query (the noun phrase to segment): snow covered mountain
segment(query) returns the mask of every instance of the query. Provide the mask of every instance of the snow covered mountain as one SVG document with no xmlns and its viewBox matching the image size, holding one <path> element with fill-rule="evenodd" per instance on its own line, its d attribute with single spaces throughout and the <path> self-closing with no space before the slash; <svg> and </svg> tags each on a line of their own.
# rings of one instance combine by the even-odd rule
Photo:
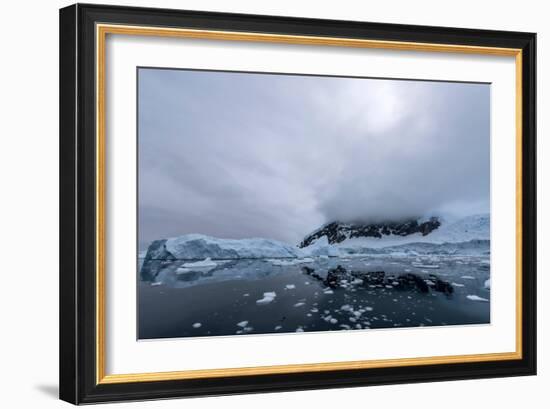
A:
<svg viewBox="0 0 550 409">
<path fill-rule="evenodd" d="M 399 223 L 359 224 L 347 224 L 335 222 L 326 225 L 305 237 L 298 246 L 305 250 L 315 247 L 317 242 L 321 240 L 323 244 L 327 243 L 337 248 L 379 248 L 416 243 L 442 244 L 447 243 L 462 243 L 474 240 L 490 241 L 490 219 L 488 214 L 470 216 L 454 221 L 433 217 L 425 221 L 415 220 Z"/>
<path fill-rule="evenodd" d="M 416 220 L 411 220 L 403 222 L 396 222 L 369 224 L 354 223 L 354 224 L 334 222 L 327 224 L 304 238 L 299 247 L 303 248 L 308 246 L 321 237 L 326 237 L 329 244 L 337 244 L 349 239 L 360 238 L 373 238 L 380 239 L 387 236 L 407 236 L 418 233 L 424 236 L 438 228 L 441 224 L 438 218 L 433 217 L 426 221 L 420 222 Z"/>
<path fill-rule="evenodd" d="M 311 258 L 345 257 L 361 254 L 395 253 L 440 254 L 475 253 L 484 254 L 490 253 L 490 220 L 488 214 L 471 216 L 455 221 L 450 221 L 433 217 L 424 221 L 417 220 L 400 223 L 372 224 L 345 224 L 334 222 L 324 226 L 309 235 L 297 246 L 274 240 L 261 238 L 241 239 L 222 239 L 199 234 L 189 234 L 173 238 L 157 240 L 151 243 L 144 258 L 139 261 L 142 279 L 149 280 L 157 275 L 159 271 L 179 260 L 203 260 L 209 258 L 213 260 L 264 259 L 295 259 L 296 263 L 307 261 Z"/>
</svg>

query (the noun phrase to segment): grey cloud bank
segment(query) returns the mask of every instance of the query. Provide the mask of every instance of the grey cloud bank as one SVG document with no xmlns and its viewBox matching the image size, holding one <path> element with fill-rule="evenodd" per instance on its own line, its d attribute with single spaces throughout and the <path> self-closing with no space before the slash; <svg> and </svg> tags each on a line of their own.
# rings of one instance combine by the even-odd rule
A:
<svg viewBox="0 0 550 409">
<path fill-rule="evenodd" d="M 440 214 L 462 215 L 489 211 L 490 155 L 490 85 L 473 84 L 367 79 L 171 70 L 139 69 L 139 241 L 142 248 L 151 240 L 191 233 L 201 233 L 224 238 L 266 237 L 296 243 L 312 230 L 329 221 L 381 221 Z"/>
</svg>

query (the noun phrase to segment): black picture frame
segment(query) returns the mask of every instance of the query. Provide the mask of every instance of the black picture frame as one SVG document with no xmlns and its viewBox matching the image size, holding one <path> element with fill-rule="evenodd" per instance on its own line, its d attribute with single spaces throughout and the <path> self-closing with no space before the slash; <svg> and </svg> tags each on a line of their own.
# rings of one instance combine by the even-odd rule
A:
<svg viewBox="0 0 550 409">
<path fill-rule="evenodd" d="M 267 16 L 111 6 L 76 4 L 60 10 L 60 381 L 60 399 L 76 404 L 117 401 L 314 389 L 526 375 L 536 375 L 536 58 L 536 33 L 463 29 Z M 522 209 L 521 220 L 523 237 L 522 244 L 522 344 L 521 359 L 483 362 L 454 363 L 295 373 L 136 382 L 97 383 L 98 359 L 96 348 L 97 299 L 96 294 L 96 130 L 96 23 L 104 23 L 228 31 L 377 40 L 521 49 L 522 55 Z"/>
</svg>

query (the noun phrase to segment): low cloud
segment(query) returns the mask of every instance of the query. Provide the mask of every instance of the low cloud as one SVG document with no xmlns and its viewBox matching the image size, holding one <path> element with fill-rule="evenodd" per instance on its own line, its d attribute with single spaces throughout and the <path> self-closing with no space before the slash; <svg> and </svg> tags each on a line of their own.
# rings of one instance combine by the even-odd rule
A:
<svg viewBox="0 0 550 409">
<path fill-rule="evenodd" d="M 489 113 L 490 85 L 408 81 L 400 81 L 142 69 L 139 75 L 139 233 L 142 246 L 154 239 L 189 233 L 201 233 L 227 238 L 267 237 L 295 243 L 310 231 L 328 221 L 369 221 L 392 220 L 449 212 L 458 214 L 489 211 Z"/>
</svg>

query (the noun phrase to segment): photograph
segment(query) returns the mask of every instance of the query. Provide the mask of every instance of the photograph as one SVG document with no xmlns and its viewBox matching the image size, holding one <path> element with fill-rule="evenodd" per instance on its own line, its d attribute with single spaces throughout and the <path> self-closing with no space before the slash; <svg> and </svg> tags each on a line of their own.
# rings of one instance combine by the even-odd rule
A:
<svg viewBox="0 0 550 409">
<path fill-rule="evenodd" d="M 338 76 L 271 72 L 240 72 L 158 67 L 137 67 L 137 339 L 231 336 L 328 331 L 366 331 L 426 327 L 491 324 L 491 83 Z"/>
<path fill-rule="evenodd" d="M 544 32 L 539 12 L 534 20 L 516 9 L 510 15 L 522 25 L 507 24 L 487 9 L 488 23 L 472 21 L 472 13 L 429 12 L 430 21 L 406 12 L 407 17 L 335 5 L 329 14 L 304 5 L 303 13 L 292 14 L 287 8 L 181 9 L 74 3 L 58 9 L 59 81 L 47 81 L 43 75 L 25 76 L 58 88 L 59 112 L 46 115 L 59 130 L 58 215 L 39 219 L 59 221 L 59 245 L 58 262 L 48 263 L 59 268 L 59 306 L 54 313 L 60 329 L 53 339 L 59 359 L 59 399 L 76 404 L 253 394 L 276 400 L 274 392 L 307 391 L 358 387 L 409 384 L 401 402 L 407 404 L 423 382 L 438 382 L 439 402 L 451 396 L 502 398 L 502 380 L 487 389 L 488 378 L 537 375 L 537 177 L 537 28 Z M 44 156 L 44 149 L 27 149 L 25 154 Z M 461 384 L 479 389 L 454 393 Z M 57 291 L 36 287 L 49 296 Z M 511 387 L 514 399 L 524 396 Z M 442 381 L 481 380 L 449 384 Z M 28 171 L 33 181 L 41 173 Z"/>
</svg>

